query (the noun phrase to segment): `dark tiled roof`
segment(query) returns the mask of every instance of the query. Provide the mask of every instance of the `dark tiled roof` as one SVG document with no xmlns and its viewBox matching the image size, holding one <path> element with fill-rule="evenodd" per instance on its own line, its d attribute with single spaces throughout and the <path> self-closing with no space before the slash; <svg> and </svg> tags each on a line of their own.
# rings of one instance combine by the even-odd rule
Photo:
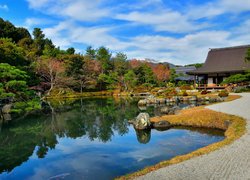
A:
<svg viewBox="0 0 250 180">
<path fill-rule="evenodd" d="M 187 73 L 190 74 L 198 74 L 217 73 L 238 72 L 242 72 L 248 69 L 250 69 L 250 62 L 245 62 L 245 58 L 247 50 L 248 49 L 250 48 L 250 45 L 247 45 L 243 46 L 229 47 L 225 48 L 211 49 L 208 53 L 208 55 L 204 65 L 196 70 Z"/>
<path fill-rule="evenodd" d="M 187 72 L 196 70 L 196 67 L 194 66 L 187 66 L 185 67 L 177 67 L 175 68 L 176 74 L 182 74 L 180 73 L 186 74 Z"/>
<path fill-rule="evenodd" d="M 175 78 L 175 80 L 180 81 L 193 81 L 194 80 L 194 76 L 183 76 Z"/>
</svg>

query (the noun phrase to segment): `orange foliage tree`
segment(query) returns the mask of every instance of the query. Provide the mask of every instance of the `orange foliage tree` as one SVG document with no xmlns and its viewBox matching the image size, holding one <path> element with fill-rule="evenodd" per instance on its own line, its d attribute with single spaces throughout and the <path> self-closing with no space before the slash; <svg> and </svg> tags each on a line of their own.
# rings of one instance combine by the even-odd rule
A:
<svg viewBox="0 0 250 180">
<path fill-rule="evenodd" d="M 170 75 L 170 70 L 168 66 L 169 65 L 162 64 L 158 64 L 153 67 L 152 68 L 153 71 L 158 81 L 165 81 L 169 79 Z"/>
<path fill-rule="evenodd" d="M 36 66 L 36 70 L 37 74 L 41 77 L 42 81 L 43 81 L 48 84 L 50 88 L 49 89 L 47 93 L 48 94 L 48 96 L 55 86 L 58 86 L 63 84 L 68 81 L 66 81 L 64 76 L 65 68 L 62 62 L 56 59 L 52 58 L 47 58 L 49 59 L 39 59 L 37 62 Z"/>
</svg>

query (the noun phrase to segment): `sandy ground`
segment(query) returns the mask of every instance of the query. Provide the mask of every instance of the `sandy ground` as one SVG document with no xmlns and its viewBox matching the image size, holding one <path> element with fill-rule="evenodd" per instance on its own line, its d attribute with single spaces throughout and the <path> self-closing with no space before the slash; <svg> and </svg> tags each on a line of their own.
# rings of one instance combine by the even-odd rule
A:
<svg viewBox="0 0 250 180">
<path fill-rule="evenodd" d="M 241 116 L 247 120 L 247 133 L 237 140 L 231 144 L 211 153 L 194 158 L 175 165 L 172 165 L 155 171 L 140 177 L 137 179 L 150 179 L 155 180 L 162 179 L 181 180 L 179 179 L 196 180 L 210 179 L 241 180 L 250 179 L 250 93 L 241 93 L 242 98 L 233 101 L 207 106 L 209 109 L 230 114 Z"/>
</svg>

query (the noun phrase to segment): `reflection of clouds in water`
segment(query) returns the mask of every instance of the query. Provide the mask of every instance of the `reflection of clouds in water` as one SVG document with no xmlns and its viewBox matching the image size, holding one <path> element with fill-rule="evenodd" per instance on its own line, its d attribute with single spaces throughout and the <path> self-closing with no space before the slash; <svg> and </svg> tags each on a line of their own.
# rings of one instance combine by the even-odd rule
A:
<svg viewBox="0 0 250 180">
<path fill-rule="evenodd" d="M 80 150 L 82 150 L 82 148 L 93 147 L 93 146 L 104 145 L 102 142 L 96 141 L 91 141 L 87 138 L 85 138 L 81 137 L 81 138 L 72 139 L 68 138 L 59 139 L 58 142 L 59 142 L 57 146 L 56 147 L 57 150 L 61 151 L 61 153 L 66 154 L 68 154 L 76 152 Z"/>
<path fill-rule="evenodd" d="M 147 147 L 149 148 L 143 149 L 139 149 L 125 153 L 120 153 L 120 157 L 125 158 L 131 158 L 138 162 L 142 161 L 146 159 L 149 159 L 162 155 L 162 151 L 160 148 L 159 151 L 157 151 L 153 148 Z"/>
<path fill-rule="evenodd" d="M 96 176 L 100 175 L 98 173 L 102 173 L 107 175 L 111 175 L 112 172 L 107 171 L 106 168 L 108 168 L 102 165 L 105 164 L 112 164 L 112 166 L 119 166 L 119 162 L 117 162 L 117 157 L 113 156 L 113 157 L 107 154 L 95 155 L 94 156 L 92 152 L 87 152 L 89 153 L 79 154 L 73 154 L 69 157 L 67 157 L 64 159 L 60 159 L 55 161 L 51 161 L 45 164 L 44 165 L 34 169 L 34 175 L 28 179 L 34 179 L 38 180 L 43 179 L 47 179 L 51 177 L 66 173 L 69 174 L 69 179 L 71 176 L 80 175 L 83 179 L 85 175 L 85 179 L 86 178 L 92 175 L 92 176 Z M 62 168 L 65 171 L 61 171 Z"/>
<path fill-rule="evenodd" d="M 163 156 L 168 157 L 172 157 L 176 155 L 177 148 L 181 153 L 189 150 L 193 146 L 205 144 L 209 143 L 206 141 L 203 143 L 204 140 L 207 140 L 206 136 L 196 132 L 185 131 L 184 129 L 181 134 L 179 130 L 174 129 L 167 132 L 163 132 L 153 131 L 152 138 L 153 136 L 155 140 L 146 145 L 139 145 L 136 143 L 126 143 L 126 140 L 124 140 L 125 144 L 123 146 L 119 145 L 119 149 L 128 146 L 130 150 L 125 151 L 121 150 L 115 151 L 112 154 L 112 147 L 117 147 L 116 140 L 108 143 L 104 143 L 97 141 L 91 141 L 87 138 L 82 137 L 82 138 L 71 139 L 69 138 L 59 139 L 59 143 L 56 148 L 58 150 L 55 152 L 50 154 L 50 158 L 54 156 L 62 155 L 66 156 L 64 158 L 54 161 L 49 162 L 45 167 L 41 167 L 35 170 L 35 174 L 31 179 L 37 179 L 37 177 L 49 177 L 54 176 L 61 173 L 66 173 L 59 170 L 64 169 L 69 170 L 66 172 L 74 176 L 75 174 L 87 176 L 96 172 L 105 174 L 110 173 L 105 171 L 105 166 L 109 166 L 122 168 L 126 168 L 127 164 L 125 159 L 129 159 L 129 162 L 134 162 L 143 163 L 152 159 Z M 134 135 L 129 134 L 130 138 L 135 138 Z M 118 142 L 123 140 L 118 138 Z M 51 172 L 50 169 L 55 169 Z M 59 151 L 61 153 L 55 153 Z"/>
<path fill-rule="evenodd" d="M 34 175 L 33 175 L 26 180 L 42 180 L 47 179 L 51 176 L 51 172 L 49 171 L 53 171 L 51 169 L 47 167 L 42 167 L 44 168 L 37 167 L 39 168 L 35 168 L 34 171 Z"/>
</svg>

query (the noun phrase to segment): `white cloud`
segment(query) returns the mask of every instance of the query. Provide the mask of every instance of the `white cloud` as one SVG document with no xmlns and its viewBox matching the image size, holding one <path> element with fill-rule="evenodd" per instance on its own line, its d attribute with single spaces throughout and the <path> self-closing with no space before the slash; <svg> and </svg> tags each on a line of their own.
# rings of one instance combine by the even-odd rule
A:
<svg viewBox="0 0 250 180">
<path fill-rule="evenodd" d="M 0 11 L 1 9 L 7 11 L 9 10 L 9 9 L 7 5 L 5 3 L 4 5 L 0 5 Z"/>
<path fill-rule="evenodd" d="M 169 11 L 164 10 L 166 11 L 150 12 L 141 12 L 135 11 L 128 14 L 119 14 L 115 17 L 118 19 L 134 22 L 139 24 L 150 25 L 157 31 L 166 31 L 178 33 L 183 32 L 188 32 L 196 30 L 201 29 L 207 26 L 208 25 L 202 24 L 196 24 L 190 21 L 183 15 L 178 12 L 167 10 Z"/>
<path fill-rule="evenodd" d="M 200 5 L 189 6 L 187 9 L 170 9 L 163 6 L 162 0 L 154 0 L 136 1 L 130 4 L 126 3 L 119 3 L 116 8 L 113 3 L 106 0 L 73 0 L 28 0 L 31 9 L 32 8 L 55 17 L 61 21 L 56 25 L 52 25 L 47 22 L 48 28 L 42 29 L 47 37 L 51 38 L 56 45 L 62 48 L 67 48 L 75 44 L 80 45 L 85 49 L 85 45 L 91 45 L 95 48 L 101 46 L 105 46 L 116 52 L 121 51 L 126 52 L 129 58 L 150 58 L 162 61 L 168 61 L 177 64 L 186 64 L 204 61 L 208 52 L 209 48 L 248 44 L 250 43 L 250 37 L 249 33 L 250 25 L 250 20 L 246 20 L 236 28 L 234 24 L 223 31 L 224 27 L 216 26 L 216 30 L 213 30 L 215 26 L 212 22 L 220 25 L 224 22 L 214 22 L 210 19 L 198 23 L 197 19 L 204 18 L 210 18 L 227 13 L 232 13 L 236 19 L 239 13 L 249 11 L 250 9 L 250 0 L 218 0 Z M 45 19 L 30 18 L 26 19 L 26 26 L 39 25 L 38 22 L 46 23 Z M 135 28 L 139 28 L 142 26 L 150 26 L 153 30 L 131 33 Z M 124 28 L 129 30 L 123 35 L 118 32 Z M 126 22 L 119 22 L 119 26 L 113 20 L 123 20 Z M 174 36 L 165 32 L 171 32 L 179 35 Z M 109 6 L 105 5 L 105 2 L 113 4 Z M 114 22 L 111 26 L 110 22 Z M 95 25 L 100 23 L 101 25 Z"/>
<path fill-rule="evenodd" d="M 186 64 L 204 61 L 207 54 L 209 48 L 221 47 L 225 46 L 230 45 L 229 37 L 230 33 L 223 31 L 205 31 L 197 33 L 192 34 L 179 38 L 175 38 L 160 36 L 139 36 L 131 40 L 131 44 L 136 44 L 137 49 L 133 51 L 128 51 L 129 57 L 133 57 L 142 59 L 144 57 L 152 58 L 161 61 L 167 61 L 178 64 Z"/>
<path fill-rule="evenodd" d="M 25 20 L 25 26 L 30 27 L 36 26 L 39 25 L 48 25 L 53 23 L 54 21 L 48 19 L 42 18 L 28 18 L 26 19 Z"/>
<path fill-rule="evenodd" d="M 103 2 L 103 0 L 90 0 L 92 1 L 86 0 L 73 0 L 75 1 L 67 0 L 35 0 L 37 1 L 31 0 L 27 0 L 29 3 L 30 8 L 31 8 L 42 11 L 44 13 L 50 14 L 58 16 L 71 18 L 72 20 L 89 21 L 98 20 L 99 18 L 108 17 L 110 14 L 108 8 L 102 8 Z"/>
<path fill-rule="evenodd" d="M 225 12 L 227 11 L 228 12 L 237 12 L 237 13 L 239 12 L 250 11 L 250 1 L 248 0 L 222 0 L 220 4 L 220 5 Z"/>
<path fill-rule="evenodd" d="M 199 6 L 190 6 L 188 9 L 187 16 L 190 18 L 194 19 L 205 18 L 203 17 L 209 18 L 213 17 L 226 13 L 239 13 L 248 11 L 249 13 L 250 9 L 250 1 L 248 0 L 222 0 L 218 0 L 214 2 L 210 2 Z"/>
<path fill-rule="evenodd" d="M 71 21 L 64 21 L 53 27 L 44 29 L 44 33 L 55 42 L 56 45 L 65 49 L 75 43 L 84 45 L 91 45 L 96 48 L 100 46 L 105 46 L 116 52 L 121 51 L 126 53 L 129 58 L 139 58 L 137 59 L 151 58 L 160 61 L 168 61 L 172 63 L 184 65 L 192 63 L 205 61 L 206 56 L 209 48 L 214 48 L 237 45 L 246 44 L 250 42 L 250 37 L 244 33 L 240 33 L 236 36 L 232 33 L 225 31 L 203 31 L 185 35 L 181 37 L 171 37 L 160 35 L 140 35 L 132 37 L 125 41 L 116 38 L 111 35 L 114 28 L 108 27 L 83 27 Z M 247 20 L 245 23 L 250 24 Z"/>
<path fill-rule="evenodd" d="M 118 51 L 125 49 L 128 45 L 128 43 L 120 41 L 109 34 L 113 29 L 114 27 L 113 28 L 109 27 L 86 27 L 78 25 L 75 23 L 71 21 L 64 21 L 53 27 L 44 29 L 44 33 L 45 33 L 47 37 L 51 38 L 56 45 L 61 47 L 64 48 L 69 47 L 72 43 L 77 43 L 85 45 L 91 45 L 95 47 L 104 46 L 105 46 L 111 49 L 111 50 Z"/>
<path fill-rule="evenodd" d="M 29 7 L 32 8 L 36 9 L 41 8 L 47 6 L 47 4 L 51 1 L 49 0 L 34 0 L 36 1 L 32 0 L 27 0 L 29 4 Z"/>
</svg>

